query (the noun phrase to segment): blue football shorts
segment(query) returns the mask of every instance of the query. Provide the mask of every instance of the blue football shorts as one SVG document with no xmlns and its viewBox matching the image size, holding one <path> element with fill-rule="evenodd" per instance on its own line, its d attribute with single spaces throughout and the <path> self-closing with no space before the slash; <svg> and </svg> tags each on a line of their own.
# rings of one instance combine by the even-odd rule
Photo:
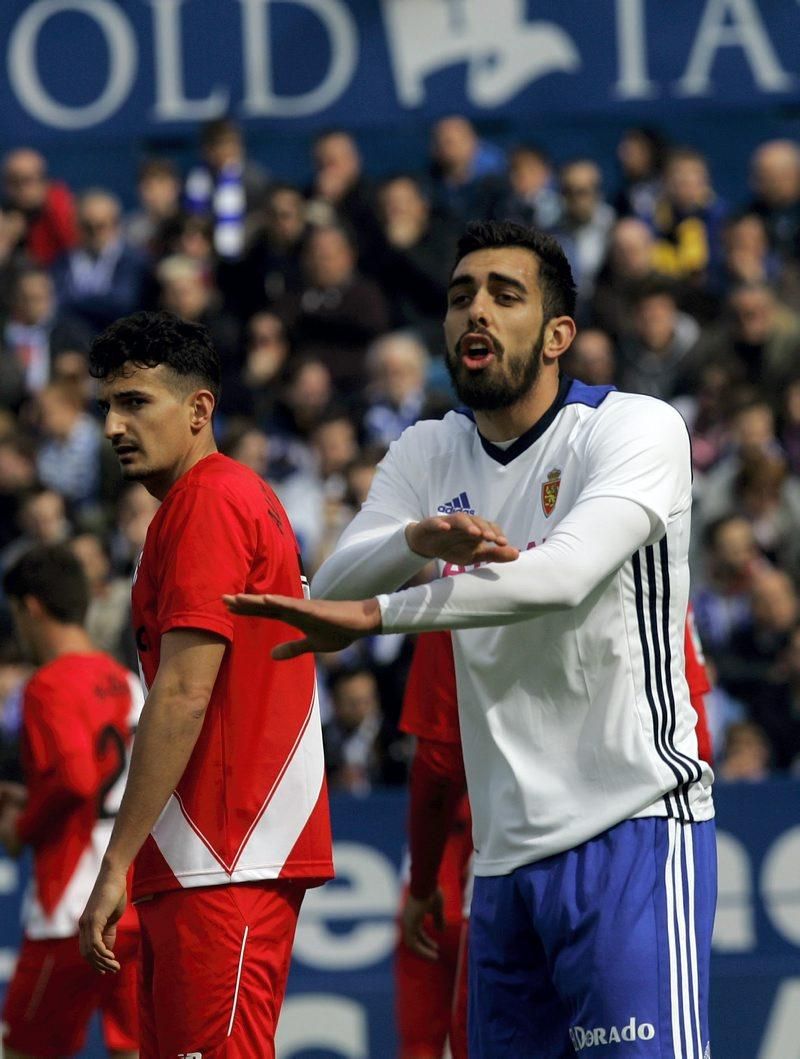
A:
<svg viewBox="0 0 800 1059">
<path fill-rule="evenodd" d="M 575 848 L 520 868 L 507 875 L 475 878 L 470 924 L 469 1001 L 470 1059 L 565 1059 L 573 1056 L 655 1059 L 710 1059 L 708 1003 L 710 947 L 716 898 L 716 850 L 714 822 L 688 823 L 657 817 L 628 820 Z"/>
</svg>

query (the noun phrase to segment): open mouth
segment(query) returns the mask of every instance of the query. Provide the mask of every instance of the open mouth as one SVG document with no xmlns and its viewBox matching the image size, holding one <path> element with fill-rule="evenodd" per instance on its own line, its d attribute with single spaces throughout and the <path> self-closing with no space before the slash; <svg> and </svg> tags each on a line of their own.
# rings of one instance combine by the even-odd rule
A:
<svg viewBox="0 0 800 1059">
<path fill-rule="evenodd" d="M 495 359 L 496 352 L 493 340 L 490 336 L 478 333 L 473 333 L 464 336 L 460 341 L 459 346 L 462 363 L 470 369 L 476 370 L 484 367 Z"/>
</svg>

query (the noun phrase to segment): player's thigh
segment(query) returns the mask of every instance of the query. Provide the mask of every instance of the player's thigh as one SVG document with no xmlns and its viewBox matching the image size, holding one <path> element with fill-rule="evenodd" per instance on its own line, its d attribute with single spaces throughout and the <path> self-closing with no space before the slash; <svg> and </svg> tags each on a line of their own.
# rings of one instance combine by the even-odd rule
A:
<svg viewBox="0 0 800 1059">
<path fill-rule="evenodd" d="M 683 825 L 662 817 L 629 821 L 553 861 L 561 861 L 545 887 L 539 885 L 537 922 L 552 965 L 553 981 L 570 1014 L 570 1036 L 578 1055 L 591 1048 L 591 1056 L 625 1059 L 702 1059 L 708 1042 L 708 987 L 710 946 L 716 888 L 716 866 L 713 824 Z"/>
<path fill-rule="evenodd" d="M 155 1040 L 160 1055 L 200 1052 L 205 1059 L 270 1059 L 274 1054 L 274 1035 L 287 978 L 297 918 L 304 891 L 295 884 L 277 881 L 185 890 L 161 894 L 138 906 L 143 938 L 143 960 L 149 971 L 142 1011 L 142 1059 L 151 1059 L 146 1051 Z"/>
<path fill-rule="evenodd" d="M 119 974 L 105 976 L 101 985 L 100 1003 L 103 1037 L 107 1050 L 112 1054 L 137 1053 L 139 1046 L 138 981 L 139 971 L 139 932 L 132 930 L 118 931 L 114 948 L 121 965 Z"/>
<path fill-rule="evenodd" d="M 4 1042 L 8 1054 L 17 1053 L 42 1059 L 49 1059 L 75 1053 L 82 1048 L 91 1014 L 98 1006 L 103 977 L 81 958 L 76 937 L 23 942 L 15 972 L 7 992 L 3 1012 L 3 1021 L 7 1027 Z"/>
<path fill-rule="evenodd" d="M 470 1059 L 518 1059 L 522 1056 L 535 1056 L 539 1059 L 567 1059 L 574 1055 L 569 1041 L 567 1014 L 550 978 L 546 956 L 540 940 L 532 925 L 532 916 L 512 875 L 492 877 L 476 877 L 470 915 L 468 985 L 469 993 L 468 1030 Z"/>
<path fill-rule="evenodd" d="M 439 959 L 429 960 L 416 954 L 400 939 L 395 955 L 396 1013 L 401 1059 L 438 1059 L 442 1054 L 450 1026 L 461 928 L 460 924 L 448 924 L 444 930 L 437 930 L 429 920 L 425 925 L 426 929 L 439 945 Z"/>
</svg>

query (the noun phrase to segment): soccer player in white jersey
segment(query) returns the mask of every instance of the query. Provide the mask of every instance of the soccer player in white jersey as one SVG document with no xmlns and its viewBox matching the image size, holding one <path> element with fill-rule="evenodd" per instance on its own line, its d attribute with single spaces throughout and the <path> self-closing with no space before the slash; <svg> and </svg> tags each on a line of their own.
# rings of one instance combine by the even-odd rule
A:
<svg viewBox="0 0 800 1059">
<path fill-rule="evenodd" d="M 559 359 L 574 338 L 574 285 L 563 251 L 552 237 L 508 223 L 470 225 L 461 241 L 450 285 L 445 329 L 450 373 L 466 410 L 408 428 L 381 464 L 365 505 L 313 581 L 313 602 L 246 596 L 227 600 L 233 611 L 290 621 L 307 637 L 276 648 L 276 657 L 341 648 L 361 635 L 452 628 L 465 767 L 473 813 L 476 874 L 471 923 L 469 1053 L 480 1059 L 559 1059 L 591 1048 L 593 1056 L 708 1059 L 708 966 L 717 880 L 710 767 L 700 760 L 684 670 L 683 638 L 687 607 L 691 484 L 689 441 L 681 416 L 659 400 L 575 382 L 559 374 Z M 439 561 L 440 578 L 425 586 L 397 590 L 432 557 Z"/>
</svg>

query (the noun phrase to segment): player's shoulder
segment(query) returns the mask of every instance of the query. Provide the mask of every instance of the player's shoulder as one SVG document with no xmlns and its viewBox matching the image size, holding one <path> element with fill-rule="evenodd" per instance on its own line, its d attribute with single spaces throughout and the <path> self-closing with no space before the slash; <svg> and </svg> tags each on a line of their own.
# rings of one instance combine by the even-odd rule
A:
<svg viewBox="0 0 800 1059">
<path fill-rule="evenodd" d="M 236 509 L 263 499 L 266 483 L 250 468 L 220 453 L 213 453 L 196 464 L 175 484 L 165 500 L 165 504 L 178 505 L 196 497 L 198 493 L 207 495 L 207 503 L 220 502 L 230 504 Z"/>
<path fill-rule="evenodd" d="M 688 437 L 686 424 L 679 412 L 667 402 L 658 398 L 642 394 L 622 392 L 614 389 L 609 392 L 587 420 L 587 425 L 596 433 L 610 431 L 625 435 L 636 433 L 649 434 L 655 438 L 665 432 L 672 438 L 676 432 Z"/>
<path fill-rule="evenodd" d="M 458 410 L 449 412 L 441 419 L 421 420 L 405 429 L 398 440 L 392 443 L 389 450 L 407 457 L 415 456 L 425 462 L 438 453 L 452 449 L 464 440 L 474 435 L 476 428 L 474 418 L 470 412 Z"/>
</svg>

